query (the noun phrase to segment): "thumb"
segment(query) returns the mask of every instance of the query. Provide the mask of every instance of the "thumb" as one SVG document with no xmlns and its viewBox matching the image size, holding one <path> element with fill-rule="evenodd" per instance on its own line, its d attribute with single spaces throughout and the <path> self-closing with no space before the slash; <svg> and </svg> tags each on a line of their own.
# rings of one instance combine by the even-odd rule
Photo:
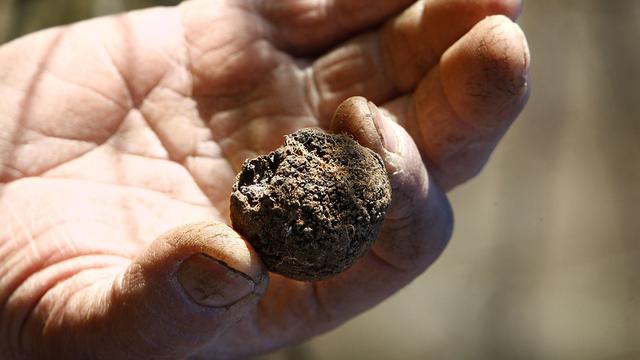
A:
<svg viewBox="0 0 640 360">
<path fill-rule="evenodd" d="M 239 321 L 248 311 L 256 306 L 268 283 L 268 275 L 258 257 L 239 235 L 226 225 L 217 223 L 200 223 L 177 228 L 159 237 L 113 281 L 112 285 L 92 302 L 87 300 L 91 307 L 89 320 L 79 327 L 84 333 L 75 345 L 94 355 L 89 357 L 115 359 L 144 358 L 185 358 L 214 341 L 225 329 Z"/>
<path fill-rule="evenodd" d="M 453 221 L 452 211 L 446 195 L 431 181 L 416 145 L 410 135 L 399 125 L 391 120 L 380 111 L 376 105 L 362 97 L 353 97 L 340 104 L 332 120 L 331 127 L 332 131 L 349 133 L 362 145 L 368 147 L 379 154 L 383 159 L 387 170 L 392 188 L 392 200 L 387 211 L 384 225 L 379 238 L 372 248 L 379 258 L 408 274 L 415 274 L 423 271 L 442 253 L 452 233 Z"/>
</svg>

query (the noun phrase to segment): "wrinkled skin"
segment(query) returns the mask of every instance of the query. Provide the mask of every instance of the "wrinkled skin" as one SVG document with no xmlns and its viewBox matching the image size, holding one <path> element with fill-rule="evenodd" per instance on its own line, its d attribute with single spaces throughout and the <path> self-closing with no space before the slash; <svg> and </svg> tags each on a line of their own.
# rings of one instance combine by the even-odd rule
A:
<svg viewBox="0 0 640 360">
<path fill-rule="evenodd" d="M 20 39 L 0 47 L 0 350 L 4 358 L 235 358 L 283 347 L 329 330 L 382 301 L 423 272 L 442 252 L 451 234 L 452 216 L 445 192 L 475 176 L 526 102 L 529 55 L 526 40 L 514 21 L 522 9 L 518 0 L 333 1 L 251 0 L 204 1 L 188 1 L 177 7 L 145 10 L 44 31 Z M 282 143 L 283 135 L 310 125 L 348 133 L 383 156 L 393 188 L 393 198 L 382 233 L 370 252 L 346 272 L 323 282 L 302 283 L 267 273 L 256 254 L 228 225 L 229 191 L 242 160 L 272 150 Z M 354 95 L 364 96 L 382 107 L 381 114 L 360 97 L 345 103 L 332 121 L 332 114 L 342 101 Z"/>
</svg>

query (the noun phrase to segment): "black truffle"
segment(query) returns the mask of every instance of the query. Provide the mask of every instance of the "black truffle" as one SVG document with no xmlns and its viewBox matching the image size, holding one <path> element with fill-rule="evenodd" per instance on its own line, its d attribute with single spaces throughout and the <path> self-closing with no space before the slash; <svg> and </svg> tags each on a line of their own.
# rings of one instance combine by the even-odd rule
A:
<svg viewBox="0 0 640 360">
<path fill-rule="evenodd" d="M 231 218 L 233 227 L 251 243 L 269 270 L 297 280 L 311 281 L 324 279 L 342 272 L 365 254 L 378 235 L 391 197 L 391 190 L 387 174 L 381 157 L 371 150 L 360 145 L 349 136 L 329 134 L 317 129 L 304 129 L 285 137 L 285 145 L 268 154 L 246 161 L 237 177 L 231 196 Z"/>
</svg>

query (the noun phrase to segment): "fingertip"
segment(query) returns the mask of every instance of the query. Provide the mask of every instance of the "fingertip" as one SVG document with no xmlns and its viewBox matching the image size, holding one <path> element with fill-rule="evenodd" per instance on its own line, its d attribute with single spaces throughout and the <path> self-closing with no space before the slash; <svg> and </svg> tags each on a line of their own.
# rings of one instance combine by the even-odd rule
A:
<svg viewBox="0 0 640 360">
<path fill-rule="evenodd" d="M 248 276 L 230 267 L 223 262 L 210 257 L 205 254 L 195 254 L 188 258 L 181 264 L 177 274 L 178 281 L 193 303 L 203 306 L 217 308 L 227 308 L 232 306 L 256 291 L 257 283 Z"/>
<path fill-rule="evenodd" d="M 332 130 L 336 132 L 346 132 L 354 136 L 362 145 L 367 146 L 378 153 L 384 160 L 392 189 L 392 199 L 385 217 L 385 226 L 379 239 L 374 243 L 373 248 L 377 256 L 397 270 L 414 275 L 422 271 L 438 257 L 448 242 L 452 230 L 452 212 L 447 197 L 436 185 L 431 183 L 426 169 L 414 140 L 404 128 L 389 118 L 384 109 L 380 109 L 373 103 L 361 97 L 349 98 L 339 107 L 332 122 Z"/>
<path fill-rule="evenodd" d="M 528 95 L 528 74 L 530 62 L 529 48 L 524 34 L 518 25 L 505 16 L 498 15 L 487 18 L 478 24 L 474 28 L 443 55 L 440 68 L 443 89 L 453 108 L 462 120 L 469 122 L 474 126 L 495 128 L 510 122 L 522 109 Z"/>
<path fill-rule="evenodd" d="M 160 237 L 157 248 L 147 252 L 155 256 L 162 255 L 164 247 L 166 252 L 164 256 L 175 257 L 175 263 L 167 267 L 172 270 L 177 264 L 178 268 L 171 276 L 176 276 L 182 290 L 187 294 L 189 299 L 197 305 L 211 307 L 226 308 L 242 301 L 249 296 L 260 297 L 266 290 L 268 283 L 268 273 L 264 265 L 249 243 L 244 240 L 237 232 L 225 224 L 214 222 L 202 222 L 179 227 Z M 161 263 L 155 258 L 153 267 Z"/>
<path fill-rule="evenodd" d="M 152 283 L 161 285 L 174 293 L 174 304 L 179 307 L 192 305 L 225 308 L 240 302 L 251 295 L 259 297 L 264 293 L 268 284 L 268 272 L 255 251 L 239 234 L 225 224 L 213 222 L 204 222 L 181 226 L 162 235 L 148 247 L 142 255 L 133 262 L 125 274 L 127 284 L 124 288 L 125 292 L 138 283 L 145 285 Z M 191 304 L 177 304 L 186 299 Z"/>
<path fill-rule="evenodd" d="M 402 127 L 388 118 L 381 109 L 372 102 L 363 97 L 353 97 L 344 101 L 337 109 L 332 120 L 330 130 L 335 133 L 344 133 L 352 136 L 359 144 L 368 148 L 377 153 L 382 158 L 385 167 L 390 176 L 401 170 L 405 160 L 401 159 L 404 153 L 404 148 L 408 146 L 415 146 L 412 140 Z M 407 154 L 414 154 L 408 150 Z"/>
<path fill-rule="evenodd" d="M 203 252 L 207 256 L 224 264 L 231 269 L 243 274 L 256 283 L 261 283 L 268 280 L 268 274 L 266 268 L 253 248 L 241 235 L 228 225 L 218 222 L 204 222 L 188 225 L 186 225 L 186 228 L 197 233 L 196 237 L 206 247 Z M 186 249 L 191 249 L 188 245 Z"/>
<path fill-rule="evenodd" d="M 374 123 L 374 114 L 372 113 L 372 108 L 366 98 L 360 96 L 356 96 L 347 99 L 340 104 L 335 112 L 331 122 L 330 131 L 334 133 L 343 133 L 352 136 L 359 144 L 368 148 L 381 155 L 383 147 L 380 136 Z M 373 109 L 377 109 L 374 104 Z"/>
<path fill-rule="evenodd" d="M 167 269 L 174 269 L 192 256 L 200 254 L 220 262 L 232 269 L 244 274 L 256 282 L 262 281 L 266 273 L 266 269 L 249 243 L 244 240 L 237 232 L 225 224 L 218 222 L 201 222 L 181 226 L 166 232 L 153 242 L 145 252 L 138 260 L 141 264 L 147 264 L 150 268 Z"/>
<path fill-rule="evenodd" d="M 185 351 L 179 356 L 186 356 L 195 349 L 202 347 L 221 332 L 244 317 L 256 305 L 266 290 L 268 283 L 268 273 L 251 247 L 234 231 L 225 224 L 209 222 L 181 226 L 160 236 L 121 274 L 117 277 L 109 294 L 107 315 L 103 321 L 116 331 L 125 351 L 129 351 L 149 357 L 162 357 L 177 351 Z"/>
<path fill-rule="evenodd" d="M 354 125 L 354 119 L 365 116 L 367 107 L 367 99 L 361 96 L 354 96 L 345 100 L 336 108 L 330 124 L 330 131 L 336 133 L 351 133 L 356 132 L 357 129 Z"/>
<path fill-rule="evenodd" d="M 384 150 L 382 155 L 388 155 L 388 153 L 399 153 L 399 142 L 397 133 L 399 129 L 395 129 L 392 127 L 396 126 L 400 128 L 400 126 L 392 121 L 385 115 L 382 112 L 373 102 L 369 101 L 368 105 L 372 115 L 373 123 L 379 136 L 381 144 Z"/>
</svg>

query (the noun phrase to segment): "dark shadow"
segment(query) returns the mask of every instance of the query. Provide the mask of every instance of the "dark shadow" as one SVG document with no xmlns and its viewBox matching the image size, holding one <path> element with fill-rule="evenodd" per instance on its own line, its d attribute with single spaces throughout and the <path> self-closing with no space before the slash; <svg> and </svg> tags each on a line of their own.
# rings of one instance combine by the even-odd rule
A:
<svg viewBox="0 0 640 360">
<path fill-rule="evenodd" d="M 0 40 L 7 41 L 16 38 L 21 35 L 22 22 L 26 17 L 26 0 L 18 0 L 14 1 L 12 0 L 8 0 L 13 2 L 13 9 L 12 14 L 9 18 L 10 23 L 8 29 L 8 34 L 7 39 L 0 39 Z"/>
<path fill-rule="evenodd" d="M 10 18 L 11 22 L 6 40 L 11 40 L 31 32 L 50 27 L 67 24 L 91 17 L 92 13 L 92 1 L 56 0 L 8 0 L 13 2 L 13 10 Z"/>
<path fill-rule="evenodd" d="M 128 9 L 136 9 L 148 7 L 153 6 L 171 6 L 179 4 L 182 0 L 125 0 L 125 7 Z"/>
</svg>

